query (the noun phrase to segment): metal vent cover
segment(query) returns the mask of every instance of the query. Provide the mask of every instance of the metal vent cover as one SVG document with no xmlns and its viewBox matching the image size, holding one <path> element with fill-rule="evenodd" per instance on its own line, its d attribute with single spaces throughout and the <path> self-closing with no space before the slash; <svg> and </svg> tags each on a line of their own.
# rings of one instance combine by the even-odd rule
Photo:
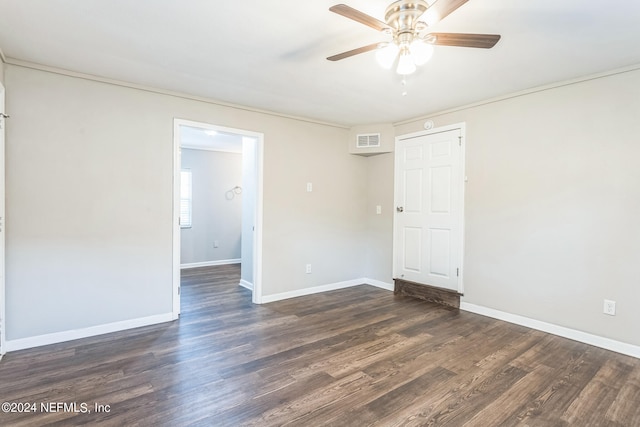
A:
<svg viewBox="0 0 640 427">
<path fill-rule="evenodd" d="M 357 137 L 357 145 L 356 143 L 357 148 L 380 147 L 380 133 L 376 133 L 372 134 L 358 134 Z"/>
</svg>

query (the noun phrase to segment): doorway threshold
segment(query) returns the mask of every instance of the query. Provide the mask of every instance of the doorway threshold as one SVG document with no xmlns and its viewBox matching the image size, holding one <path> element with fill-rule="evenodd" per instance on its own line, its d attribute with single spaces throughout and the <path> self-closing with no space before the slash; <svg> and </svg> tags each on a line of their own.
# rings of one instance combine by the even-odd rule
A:
<svg viewBox="0 0 640 427">
<path fill-rule="evenodd" d="M 460 308 L 460 298 L 463 294 L 456 291 L 433 286 L 426 284 L 422 284 L 401 279 L 394 279 L 394 294 L 398 295 L 411 297 L 431 302 L 450 307 L 456 308 Z"/>
</svg>

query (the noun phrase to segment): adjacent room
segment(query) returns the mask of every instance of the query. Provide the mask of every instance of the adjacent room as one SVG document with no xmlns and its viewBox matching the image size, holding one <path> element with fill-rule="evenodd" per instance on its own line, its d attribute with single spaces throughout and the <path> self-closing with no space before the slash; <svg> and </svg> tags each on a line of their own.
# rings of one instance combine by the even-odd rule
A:
<svg viewBox="0 0 640 427">
<path fill-rule="evenodd" d="M 0 2 L 0 391 L 2 425 L 265 425 L 640 426 L 640 325 L 638 262 L 640 258 L 640 143 L 640 5 L 630 1 L 423 0 L 328 2 L 81 1 L 5 0 Z"/>
</svg>

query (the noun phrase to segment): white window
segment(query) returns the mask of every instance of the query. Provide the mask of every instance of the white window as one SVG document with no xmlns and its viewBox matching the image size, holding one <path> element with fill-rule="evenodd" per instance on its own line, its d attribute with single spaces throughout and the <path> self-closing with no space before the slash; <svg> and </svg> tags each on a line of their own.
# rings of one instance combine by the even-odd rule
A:
<svg viewBox="0 0 640 427">
<path fill-rule="evenodd" d="M 182 169 L 180 176 L 180 224 L 181 228 L 190 228 L 192 225 L 192 172 L 188 169 Z"/>
</svg>

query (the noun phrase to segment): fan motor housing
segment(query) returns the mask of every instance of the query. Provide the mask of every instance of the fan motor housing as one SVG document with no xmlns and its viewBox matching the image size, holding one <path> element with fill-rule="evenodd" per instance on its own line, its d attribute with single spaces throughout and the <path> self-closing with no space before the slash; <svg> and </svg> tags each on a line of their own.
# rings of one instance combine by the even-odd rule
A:
<svg viewBox="0 0 640 427">
<path fill-rule="evenodd" d="M 385 16 L 385 20 L 387 24 L 398 32 L 413 32 L 419 19 L 429 7 L 425 0 L 400 0 L 393 3 L 386 9 Z"/>
</svg>

